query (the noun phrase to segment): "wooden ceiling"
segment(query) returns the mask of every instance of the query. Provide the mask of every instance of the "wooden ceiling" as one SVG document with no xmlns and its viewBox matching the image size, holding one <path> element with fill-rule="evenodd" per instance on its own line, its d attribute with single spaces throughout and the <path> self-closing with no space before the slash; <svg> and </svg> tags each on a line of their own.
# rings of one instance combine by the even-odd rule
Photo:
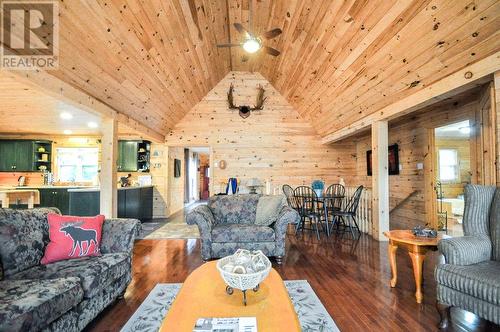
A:
<svg viewBox="0 0 500 332">
<path fill-rule="evenodd" d="M 47 135 L 52 136 L 63 135 L 65 130 L 70 130 L 72 135 L 86 135 L 98 136 L 102 134 L 100 129 L 101 121 L 101 117 L 97 115 L 89 113 L 81 109 L 47 94 L 36 87 L 16 80 L 10 75 L 0 72 L 0 134 L 8 134 Z M 119 135 L 124 137 L 130 135 L 134 137 L 141 137 L 140 133 L 121 123 L 119 125 Z M 60 116 L 63 112 L 71 115 L 71 119 L 64 119 Z M 94 123 L 97 127 L 89 127 L 89 123 Z"/>
<path fill-rule="evenodd" d="M 500 2 L 496 0 L 342 0 L 156 0 L 148 1 L 126 0 L 93 0 L 89 1 L 65 1 L 60 3 L 60 68 L 49 73 L 83 91 L 159 133 L 165 134 L 231 70 L 261 72 L 274 86 L 322 136 L 332 133 L 470 64 L 500 51 Z M 258 35 L 277 26 L 283 30 L 283 35 L 265 43 L 283 52 L 277 58 L 259 52 L 243 63 L 241 50 L 216 48 L 216 43 L 239 42 L 243 38 L 231 24 L 239 22 L 248 27 L 250 1 L 252 1 L 254 33 Z"/>
</svg>

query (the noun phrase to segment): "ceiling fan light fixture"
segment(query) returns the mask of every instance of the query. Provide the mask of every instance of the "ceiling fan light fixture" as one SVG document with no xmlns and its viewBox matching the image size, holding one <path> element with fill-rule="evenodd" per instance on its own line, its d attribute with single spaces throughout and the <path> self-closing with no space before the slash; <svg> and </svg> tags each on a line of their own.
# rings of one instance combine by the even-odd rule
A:
<svg viewBox="0 0 500 332">
<path fill-rule="evenodd" d="M 242 46 L 245 51 L 249 53 L 254 53 L 258 51 L 261 47 L 261 46 L 260 42 L 256 39 L 254 38 L 250 38 L 252 39 L 247 39 L 243 44 Z"/>
</svg>

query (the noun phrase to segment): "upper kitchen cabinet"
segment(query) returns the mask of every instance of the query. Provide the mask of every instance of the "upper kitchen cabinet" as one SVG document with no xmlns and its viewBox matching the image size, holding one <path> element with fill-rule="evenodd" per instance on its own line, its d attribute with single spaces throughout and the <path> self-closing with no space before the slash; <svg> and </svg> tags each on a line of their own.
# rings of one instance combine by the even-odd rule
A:
<svg viewBox="0 0 500 332">
<path fill-rule="evenodd" d="M 51 170 L 51 141 L 20 140 L 0 140 L 0 172 L 31 172 L 36 171 Z"/>
<path fill-rule="evenodd" d="M 118 172 L 149 172 L 150 166 L 150 149 L 151 143 L 148 141 L 140 141 L 120 140 L 118 146 Z"/>
</svg>

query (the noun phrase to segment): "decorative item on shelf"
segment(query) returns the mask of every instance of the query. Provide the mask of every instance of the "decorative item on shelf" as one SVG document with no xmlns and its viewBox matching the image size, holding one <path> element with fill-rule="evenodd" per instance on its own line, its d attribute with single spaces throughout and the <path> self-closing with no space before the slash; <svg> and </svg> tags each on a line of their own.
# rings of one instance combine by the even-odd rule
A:
<svg viewBox="0 0 500 332">
<path fill-rule="evenodd" d="M 260 85 L 258 87 L 258 91 L 259 91 L 257 96 L 256 105 L 252 107 L 245 105 L 238 106 L 234 105 L 233 94 L 234 87 L 232 83 L 229 89 L 227 98 L 228 98 L 229 109 L 234 110 L 239 109 L 239 114 L 242 118 L 246 118 L 250 116 L 251 111 L 262 110 L 264 106 L 264 103 L 267 97 L 264 98 L 264 94 L 265 92 L 264 88 Z"/>
<path fill-rule="evenodd" d="M 41 156 L 41 161 L 48 161 L 48 154 L 46 153 L 42 153 Z"/>
<path fill-rule="evenodd" d="M 226 284 L 226 293 L 230 295 L 234 294 L 234 289 L 240 289 L 243 293 L 243 302 L 245 306 L 247 304 L 246 291 L 251 289 L 255 292 L 259 291 L 259 286 L 267 277 L 271 269 L 271 263 L 261 250 L 253 251 L 238 249 L 235 254 L 223 258 L 218 261 L 216 266 L 220 273 L 222 278 Z"/>
<path fill-rule="evenodd" d="M 39 146 L 41 147 L 38 147 L 37 152 L 45 152 L 46 151 L 44 147 L 43 146 Z"/>
<path fill-rule="evenodd" d="M 238 187 L 238 182 L 237 178 L 229 178 L 226 187 L 226 194 L 228 195 L 232 195 L 237 193 L 239 188 Z"/>
<path fill-rule="evenodd" d="M 143 148 L 139 148 L 138 152 L 141 153 L 145 153 L 146 151 L 147 150 Z"/>
<path fill-rule="evenodd" d="M 129 174 L 125 177 L 120 177 L 120 186 L 123 187 L 130 187 L 131 183 L 131 180 L 132 176 L 133 175 Z"/>
<path fill-rule="evenodd" d="M 417 226 L 413 228 L 413 234 L 418 237 L 435 238 L 439 235 L 438 234 L 436 230 L 428 227 L 427 228 L 427 224 L 426 227 L 421 226 Z"/>
<path fill-rule="evenodd" d="M 46 171 L 47 170 L 47 166 L 43 165 L 42 165 L 37 168 L 41 171 Z"/>
<path fill-rule="evenodd" d="M 320 180 L 317 180 L 313 181 L 311 186 L 312 188 L 315 192 L 318 197 L 322 197 L 324 188 L 324 182 Z"/>
<path fill-rule="evenodd" d="M 262 185 L 261 181 L 257 178 L 252 178 L 248 180 L 246 184 L 247 186 L 250 190 L 250 194 L 256 194 L 257 192 L 257 188 L 262 187 Z"/>
</svg>

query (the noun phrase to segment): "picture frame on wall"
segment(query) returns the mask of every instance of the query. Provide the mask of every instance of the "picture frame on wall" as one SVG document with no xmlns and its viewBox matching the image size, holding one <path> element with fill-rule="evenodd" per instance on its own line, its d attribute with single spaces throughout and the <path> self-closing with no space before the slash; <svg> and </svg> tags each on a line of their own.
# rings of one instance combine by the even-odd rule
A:
<svg viewBox="0 0 500 332">
<path fill-rule="evenodd" d="M 181 176 L 181 160 L 177 159 L 174 159 L 174 177 L 177 178 Z"/>
<path fill-rule="evenodd" d="M 398 144 L 393 144 L 388 147 L 388 167 L 389 175 L 399 175 L 399 149 Z M 372 176 L 372 150 L 370 150 L 366 152 L 367 171 L 367 176 Z"/>
</svg>

